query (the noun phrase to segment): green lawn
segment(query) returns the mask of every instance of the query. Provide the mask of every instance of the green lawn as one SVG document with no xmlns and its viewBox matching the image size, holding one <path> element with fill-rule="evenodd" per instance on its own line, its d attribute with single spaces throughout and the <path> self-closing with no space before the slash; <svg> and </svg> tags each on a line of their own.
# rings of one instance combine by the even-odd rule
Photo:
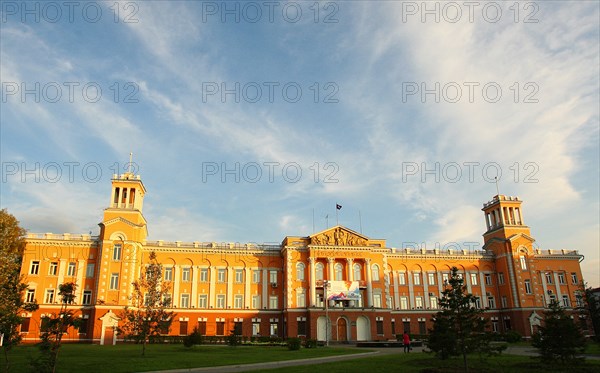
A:
<svg viewBox="0 0 600 373">
<path fill-rule="evenodd" d="M 108 372 L 112 373 L 148 371 L 166 369 L 180 369 L 187 368 L 276 361 L 359 353 L 367 351 L 353 349 L 331 348 L 303 349 L 296 351 L 290 351 L 285 347 L 268 347 L 246 346 L 231 347 L 227 346 L 197 346 L 188 349 L 180 345 L 148 345 L 145 358 L 141 356 L 141 345 L 130 345 L 104 346 L 85 344 L 65 344 L 61 349 L 59 356 L 58 372 Z M 29 360 L 39 354 L 36 346 L 19 346 L 10 352 L 9 357 L 11 364 L 10 373 L 30 372 Z M 2 364 L 0 371 L 4 371 L 4 351 L 0 350 L 0 360 Z"/>
</svg>

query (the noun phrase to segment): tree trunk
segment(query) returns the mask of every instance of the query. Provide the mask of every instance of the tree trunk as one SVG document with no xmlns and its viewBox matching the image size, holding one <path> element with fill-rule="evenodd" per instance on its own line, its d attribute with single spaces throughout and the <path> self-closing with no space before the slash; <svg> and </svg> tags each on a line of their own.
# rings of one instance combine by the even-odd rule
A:
<svg viewBox="0 0 600 373">
<path fill-rule="evenodd" d="M 5 362 L 5 366 L 6 372 L 9 372 L 9 368 L 10 366 L 8 356 L 8 350 L 6 346 L 4 348 Z"/>
<path fill-rule="evenodd" d="M 468 371 L 468 370 L 467 353 L 463 351 L 463 357 L 464 369 L 465 373 L 469 372 Z"/>
<path fill-rule="evenodd" d="M 144 339 L 143 343 L 142 356 L 145 356 L 146 343 L 146 339 Z"/>
</svg>

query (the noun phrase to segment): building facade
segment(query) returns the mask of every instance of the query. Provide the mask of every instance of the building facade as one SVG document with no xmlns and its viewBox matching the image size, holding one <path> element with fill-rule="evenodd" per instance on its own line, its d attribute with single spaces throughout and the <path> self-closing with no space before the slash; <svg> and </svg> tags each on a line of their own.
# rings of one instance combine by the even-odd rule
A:
<svg viewBox="0 0 600 373">
<path fill-rule="evenodd" d="M 40 305 L 39 311 L 24 314 L 21 330 L 25 341 L 37 342 L 45 317 L 59 310 L 58 285 L 67 282 L 77 283 L 77 296 L 74 306 L 83 321 L 80 328 L 68 330 L 64 340 L 112 344 L 121 339 L 115 331 L 121 310 L 130 303 L 133 281 L 139 278 L 151 252 L 155 252 L 163 268 L 163 279 L 171 284 L 172 309 L 177 314 L 168 334 L 187 335 L 196 327 L 205 335 L 228 335 L 232 329 L 245 336 L 303 337 L 340 342 L 394 339 L 398 333 L 427 334 L 452 267 L 457 267 L 465 280 L 468 291 L 477 297 L 476 305 L 483 309 L 493 331 L 501 333 L 512 330 L 529 337 L 540 323 L 543 310 L 553 298 L 571 310 L 581 301 L 582 278 L 580 266 L 582 255 L 570 250 L 541 250 L 533 246 L 534 240 L 522 217 L 521 202 L 518 198 L 498 195 L 483 206 L 485 227 L 483 250 L 470 250 L 460 246 L 429 249 L 418 246 L 399 248 L 388 247 L 384 239 L 373 239 L 342 226 L 336 226 L 308 236 L 288 236 L 278 245 L 201 242 L 147 241 L 147 223 L 142 213 L 146 190 L 139 176 L 126 173 L 113 176 L 110 204 L 104 211 L 99 236 L 62 234 L 28 234 L 22 270 L 29 287 L 25 294 L 27 301 L 37 300 Z M 331 297 L 331 284 L 354 284 L 354 297 L 324 300 Z"/>
</svg>

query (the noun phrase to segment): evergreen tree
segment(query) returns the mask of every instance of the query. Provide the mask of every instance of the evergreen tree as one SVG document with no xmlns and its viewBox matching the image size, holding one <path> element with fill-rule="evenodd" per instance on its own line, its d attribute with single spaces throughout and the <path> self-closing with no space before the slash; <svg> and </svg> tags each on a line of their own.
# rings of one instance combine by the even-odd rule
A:
<svg viewBox="0 0 600 373">
<path fill-rule="evenodd" d="M 8 351 L 21 342 L 21 335 L 18 327 L 24 319 L 20 316 L 23 311 L 35 311 L 38 307 L 37 302 L 30 303 L 26 303 L 24 297 L 24 293 L 28 286 L 25 282 L 24 278 L 20 274 L 22 258 L 25 247 L 25 230 L 19 226 L 18 220 L 3 208 L 0 213 L 0 332 L 3 336 L 3 344 L 2 348 L 4 352 L 5 362 L 5 370 L 8 372 L 10 368 Z"/>
<path fill-rule="evenodd" d="M 544 314 L 543 325 L 539 327 L 538 331 L 533 337 L 532 345 L 539 349 L 540 355 L 543 362 L 572 362 L 577 360 L 577 354 L 582 353 L 585 347 L 585 339 L 577 326 L 573 320 L 564 310 L 557 301 L 553 300 Z"/>
<path fill-rule="evenodd" d="M 146 268 L 144 275 L 138 280 L 133 283 L 133 293 L 130 298 L 131 304 L 125 308 L 120 315 L 122 322 L 118 328 L 118 332 L 142 344 L 142 355 L 145 356 L 146 345 L 152 336 L 158 336 L 164 331 L 168 331 L 175 314 L 167 310 L 171 305 L 170 289 L 167 283 L 163 281 L 162 266 L 157 260 L 155 252 L 150 252 L 150 262 Z"/>
<path fill-rule="evenodd" d="M 453 267 L 449 282 L 439 302 L 440 310 L 434 317 L 434 326 L 429 332 L 428 348 L 435 352 L 440 358 L 445 359 L 451 356 L 463 356 L 464 371 L 468 371 L 467 353 L 489 350 L 489 340 L 485 334 L 486 320 L 482 318 L 483 312 L 475 306 L 475 296 L 468 294 L 464 281 L 457 268 Z"/>
</svg>

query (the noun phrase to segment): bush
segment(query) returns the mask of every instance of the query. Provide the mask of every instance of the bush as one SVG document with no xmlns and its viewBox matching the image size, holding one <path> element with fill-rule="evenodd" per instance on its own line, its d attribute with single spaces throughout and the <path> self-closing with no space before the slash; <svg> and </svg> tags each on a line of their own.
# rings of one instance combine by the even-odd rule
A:
<svg viewBox="0 0 600 373">
<path fill-rule="evenodd" d="M 504 336 L 504 340 L 507 342 L 511 343 L 515 343 L 521 341 L 522 337 L 518 332 L 514 331 L 508 331 Z"/>
<path fill-rule="evenodd" d="M 183 338 L 183 343 L 185 347 L 191 347 L 194 345 L 199 345 L 203 343 L 203 337 L 199 332 L 197 328 L 194 328 L 193 332 Z"/>
<path fill-rule="evenodd" d="M 227 338 L 227 344 L 230 346 L 235 346 L 233 347 L 240 345 L 242 340 L 241 336 L 235 334 L 235 330 L 232 330 Z"/>
<path fill-rule="evenodd" d="M 301 346 L 301 342 L 300 338 L 289 338 L 287 341 L 287 345 L 289 350 L 299 350 Z"/>
<path fill-rule="evenodd" d="M 304 343 L 305 348 L 316 348 L 317 346 L 317 340 L 315 339 L 306 339 Z"/>
</svg>

